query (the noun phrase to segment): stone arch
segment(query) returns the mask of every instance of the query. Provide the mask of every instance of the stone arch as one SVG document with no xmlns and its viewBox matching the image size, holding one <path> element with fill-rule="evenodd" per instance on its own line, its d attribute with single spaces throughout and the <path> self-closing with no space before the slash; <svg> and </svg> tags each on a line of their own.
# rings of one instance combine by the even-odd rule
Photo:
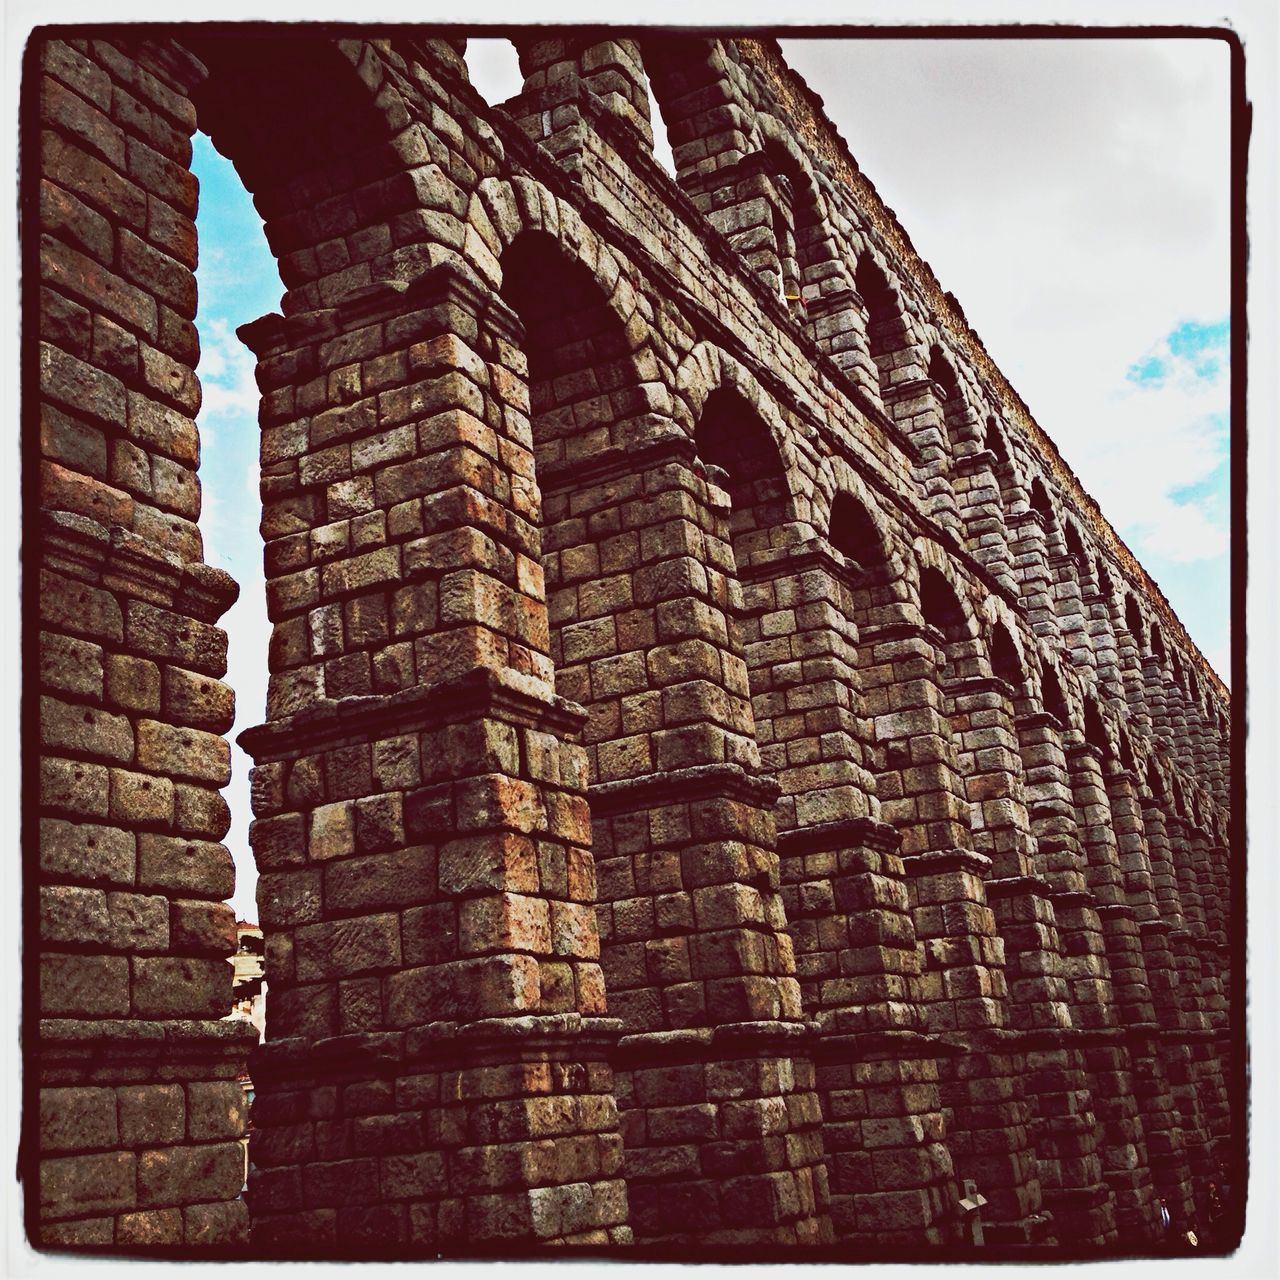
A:
<svg viewBox="0 0 1280 1280">
<path fill-rule="evenodd" d="M 891 543 L 884 531 L 873 504 L 869 503 L 864 490 L 859 492 L 851 487 L 840 487 L 831 501 L 828 517 L 827 536 L 830 545 L 848 560 L 866 571 L 881 565 L 887 569 L 891 563 Z"/>
<path fill-rule="evenodd" d="M 794 478 L 799 455 L 790 437 L 796 428 L 784 418 L 775 400 L 762 386 L 750 370 L 713 343 L 700 342 L 682 360 L 675 374 L 675 417 L 692 438 L 713 394 L 722 390 L 730 391 L 759 421 L 767 431 L 787 481 L 787 500 L 797 519 L 812 520 L 812 502 Z"/>
<path fill-rule="evenodd" d="M 520 174 L 509 178 L 491 177 L 481 180 L 474 195 L 493 233 L 485 238 L 491 254 L 482 256 L 476 266 L 484 268 L 486 283 L 500 291 L 504 281 L 499 261 L 518 237 L 527 232 L 541 232 L 557 243 L 563 256 L 588 271 L 626 335 L 631 350 L 637 354 L 646 348 L 648 335 L 642 315 L 641 298 L 629 279 L 630 265 L 585 222 L 580 213 L 541 183 Z"/>
<path fill-rule="evenodd" d="M 1045 712 L 1057 719 L 1064 730 L 1071 726 L 1073 718 L 1071 708 L 1061 676 L 1054 663 L 1045 661 L 1041 669 L 1041 699 Z"/>
<path fill-rule="evenodd" d="M 921 570 L 919 584 L 921 613 L 926 623 L 941 632 L 949 642 L 972 637 L 977 629 L 971 616 L 946 576 L 933 566 L 924 566 Z"/>
<path fill-rule="evenodd" d="M 1109 758 L 1115 753 L 1107 725 L 1096 701 L 1091 697 L 1085 697 L 1083 701 L 1083 713 L 1081 719 L 1081 729 L 1084 735 L 1085 741 Z"/>
<path fill-rule="evenodd" d="M 1135 597 L 1131 593 L 1125 592 L 1124 614 L 1126 626 L 1133 638 L 1140 656 L 1147 647 L 1146 629 L 1140 608 Z"/>
<path fill-rule="evenodd" d="M 1158 622 L 1153 621 L 1150 628 L 1149 638 L 1150 648 L 1152 653 L 1163 666 L 1167 659 L 1167 654 L 1162 631 Z"/>
<path fill-rule="evenodd" d="M 993 674 L 1005 681 L 1018 691 L 1023 687 L 1026 678 L 1024 662 L 1013 633 L 1003 620 L 997 620 L 991 629 L 990 658 Z"/>
<path fill-rule="evenodd" d="M 1065 542 L 1068 553 L 1077 557 L 1083 570 L 1088 565 L 1089 557 L 1084 541 L 1074 521 L 1069 518 L 1063 521 Z"/>
<path fill-rule="evenodd" d="M 913 547 L 915 566 L 914 590 L 923 616 L 925 595 L 925 571 L 931 573 L 930 598 L 935 605 L 943 608 L 955 630 L 953 640 L 980 639 L 981 631 L 970 600 L 968 587 L 958 578 L 951 559 L 939 544 L 930 539 L 921 537 L 914 540 Z M 954 607 L 946 598 L 947 593 L 954 598 Z"/>
<path fill-rule="evenodd" d="M 766 111 L 755 116 L 755 139 L 767 174 L 771 177 L 775 188 L 774 213 L 774 240 L 779 266 L 781 295 L 788 304 L 803 307 L 805 286 L 815 286 L 817 269 L 842 260 L 832 241 L 827 202 L 817 182 L 810 160 L 797 145 L 794 136 Z"/>
<path fill-rule="evenodd" d="M 1147 789 L 1151 794 L 1152 799 L 1159 804 L 1168 804 L 1170 793 L 1169 782 L 1165 776 L 1165 772 L 1154 750 L 1147 754 L 1147 770 L 1146 775 Z"/>
<path fill-rule="evenodd" d="M 1139 774 L 1139 762 L 1136 754 L 1131 736 L 1121 724 L 1116 729 L 1117 749 L 1117 756 L 1121 767 L 1135 774 Z"/>
<path fill-rule="evenodd" d="M 541 449 L 553 435 L 576 441 L 580 455 L 621 442 L 616 425 L 635 415 L 641 408 L 635 389 L 643 377 L 637 354 L 642 344 L 631 321 L 635 314 L 617 288 L 607 290 L 598 271 L 591 270 L 589 256 L 571 252 L 572 241 L 540 229 L 529 229 L 511 239 L 503 251 L 500 295 L 513 307 L 524 323 L 530 382 L 541 385 L 547 403 L 530 405 L 535 419 L 553 407 L 560 411 L 557 422 L 537 442 Z M 572 449 L 552 455 L 560 462 L 575 456 Z"/>
<path fill-rule="evenodd" d="M 1096 565 L 1096 570 L 1099 594 L 1110 609 L 1116 590 L 1113 574 L 1104 561 L 1100 557 Z"/>
<path fill-rule="evenodd" d="M 774 437 L 749 401 L 731 384 L 723 381 L 705 400 L 693 433 L 698 459 L 719 473 L 715 478 L 730 496 L 730 527 L 737 557 L 769 545 L 770 530 L 787 522 L 794 513 L 787 472 Z"/>
<path fill-rule="evenodd" d="M 947 445 L 953 461 L 956 457 L 962 429 L 967 422 L 967 404 L 955 366 L 936 342 L 930 346 L 927 369 L 928 378 L 940 388 L 942 395 L 942 413 Z"/>
<path fill-rule="evenodd" d="M 1035 476 L 1031 483 L 1028 499 L 1030 509 L 1040 515 L 1044 523 L 1046 532 L 1054 530 L 1058 524 L 1056 509 L 1046 485 L 1040 476 Z"/>
<path fill-rule="evenodd" d="M 855 287 L 863 302 L 868 350 L 877 373 L 878 384 L 875 390 L 882 401 L 903 379 L 894 372 L 903 361 L 903 353 L 913 350 L 915 343 L 911 322 L 899 289 L 893 282 L 892 276 L 873 251 L 868 248 L 857 261 L 854 276 Z"/>
<path fill-rule="evenodd" d="M 1019 475 L 1016 460 L 998 420 L 994 414 L 987 414 L 982 447 L 994 458 L 993 468 L 1001 507 L 1006 514 L 1010 513 L 1018 495 Z"/>
</svg>

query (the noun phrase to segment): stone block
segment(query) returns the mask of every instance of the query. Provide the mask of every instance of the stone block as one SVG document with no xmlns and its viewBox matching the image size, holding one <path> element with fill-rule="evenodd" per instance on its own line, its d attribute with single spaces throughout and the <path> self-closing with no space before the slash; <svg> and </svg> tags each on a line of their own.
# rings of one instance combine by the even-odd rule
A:
<svg viewBox="0 0 1280 1280">
<path fill-rule="evenodd" d="M 94 1087 L 41 1088 L 39 1102 L 40 1145 L 42 1152 L 53 1154 L 64 1152 L 83 1152 L 114 1147 L 118 1141 L 115 1096 L 111 1089 Z"/>
<path fill-rule="evenodd" d="M 141 1207 L 179 1206 L 200 1202 L 231 1200 L 238 1196 L 244 1181 L 245 1167 L 244 1149 L 238 1141 L 190 1146 L 175 1146 L 140 1152 L 137 1162 L 137 1200 Z"/>
<path fill-rule="evenodd" d="M 143 957 L 133 961 L 132 1011 L 138 1016 L 153 1018 L 222 1018 L 231 1007 L 231 966 L 223 959 L 201 959 L 189 957 Z"/>
<path fill-rule="evenodd" d="M 129 960 L 123 956 L 46 953 L 40 957 L 40 1010 L 43 1017 L 124 1017 L 130 1013 Z"/>
<path fill-rule="evenodd" d="M 185 1101 L 183 1087 L 178 1084 L 145 1084 L 116 1087 L 115 1093 L 121 1141 L 128 1147 L 139 1148 L 175 1144 L 183 1141 L 185 1130 Z"/>
<path fill-rule="evenodd" d="M 187 1109 L 187 1138 L 201 1142 L 224 1139 L 237 1139 L 243 1136 L 248 1110 L 244 1089 L 237 1080 L 189 1083 L 186 1087 Z"/>
<path fill-rule="evenodd" d="M 73 1217 L 127 1211 L 135 1207 L 135 1156 L 130 1152 L 112 1152 L 93 1155 L 81 1155 L 40 1161 L 39 1174 L 40 1213 L 42 1220 L 50 1222 Z"/>
</svg>

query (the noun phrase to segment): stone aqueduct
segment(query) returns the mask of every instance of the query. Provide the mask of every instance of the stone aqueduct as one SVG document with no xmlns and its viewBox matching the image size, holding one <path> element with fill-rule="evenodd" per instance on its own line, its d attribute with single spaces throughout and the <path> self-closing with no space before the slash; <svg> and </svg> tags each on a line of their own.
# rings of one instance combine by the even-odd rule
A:
<svg viewBox="0 0 1280 1280">
<path fill-rule="evenodd" d="M 1191 1228 L 1230 1244 L 1230 1183 L 1241 1192 L 1242 1063 L 1232 1047 L 1241 1001 L 1227 936 L 1234 877 L 1228 698 L 1170 609 L 1064 464 L 771 40 L 516 31 L 524 91 L 492 108 L 468 85 L 463 40 L 403 27 L 373 38 L 186 28 L 38 32 L 29 49 L 26 122 L 29 367 L 28 664 L 40 682 L 26 890 L 39 898 L 39 986 L 28 999 L 28 1228 L 38 1245 L 430 1253 L 552 1244 L 839 1245 L 849 1258 L 967 1240 L 960 1198 L 975 1183 L 988 1245 L 1143 1251 Z M 272 630 L 267 722 L 247 733 L 270 995 L 268 1040 L 254 1055 L 253 1171 L 241 1196 L 245 1028 L 229 1021 L 232 862 L 224 845 L 232 705 L 219 620 L 238 587 L 201 557 L 192 135 L 198 126 L 232 159 L 261 212 L 286 291 L 281 309 L 240 331 L 259 359 L 264 559 Z M 679 176 L 654 163 L 651 95 L 661 103 Z"/>
</svg>

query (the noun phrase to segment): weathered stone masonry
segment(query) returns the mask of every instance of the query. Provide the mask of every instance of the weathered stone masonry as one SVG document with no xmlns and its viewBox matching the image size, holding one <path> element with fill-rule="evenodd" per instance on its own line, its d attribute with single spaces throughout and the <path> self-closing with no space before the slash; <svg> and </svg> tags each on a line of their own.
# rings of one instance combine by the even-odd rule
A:
<svg viewBox="0 0 1280 1280">
<path fill-rule="evenodd" d="M 29 1009 L 28 1230 L 39 1245 L 416 1253 L 571 1244 L 925 1251 L 970 1240 L 959 1198 L 975 1183 L 988 1245 L 1134 1252 L 1198 1234 L 1226 1247 L 1241 1183 L 1243 1092 L 1229 1042 L 1242 1005 L 1228 934 L 1235 875 L 1227 695 L 1155 588 L 1059 458 L 771 41 L 515 32 L 525 89 L 491 108 L 467 84 L 463 41 L 412 29 L 340 40 L 294 29 L 237 36 L 191 28 L 36 34 L 28 52 L 27 325 L 40 373 L 28 390 L 27 466 L 40 468 L 38 507 L 27 510 L 27 611 L 38 616 L 39 741 L 26 887 L 39 901 L 39 1008 Z M 235 938 L 225 802 L 233 705 L 219 620 L 238 588 L 201 558 L 192 133 L 199 127 L 232 159 L 262 214 L 285 289 L 282 310 L 240 330 L 258 358 L 270 683 L 265 724 L 248 732 L 270 1007 L 267 1042 L 256 1054 L 252 1169 L 243 1198 L 241 1070 L 253 1039 L 227 1013 Z M 677 180 L 653 161 L 654 97 L 670 132 Z"/>
</svg>

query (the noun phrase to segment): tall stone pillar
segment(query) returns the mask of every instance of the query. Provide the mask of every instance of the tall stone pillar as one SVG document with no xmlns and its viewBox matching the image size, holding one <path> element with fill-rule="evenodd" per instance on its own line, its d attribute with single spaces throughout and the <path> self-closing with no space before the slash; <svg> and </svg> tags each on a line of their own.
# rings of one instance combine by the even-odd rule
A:
<svg viewBox="0 0 1280 1280">
<path fill-rule="evenodd" d="M 1143 657 L 1145 638 L 1142 633 L 1130 629 L 1129 621 L 1120 611 L 1114 596 L 1111 601 L 1113 630 L 1116 638 L 1117 659 L 1132 733 L 1142 739 L 1150 738 L 1152 726 L 1150 710 L 1146 702 Z M 1134 627 L 1141 625 L 1138 619 L 1132 619 Z"/>
<path fill-rule="evenodd" d="M 1124 700 L 1124 685 L 1120 670 L 1116 634 L 1108 598 L 1110 580 L 1100 558 L 1095 567 L 1093 589 L 1084 592 L 1081 598 L 1087 622 L 1088 638 L 1087 643 L 1094 657 L 1100 695 L 1107 704 L 1114 705 Z"/>
<path fill-rule="evenodd" d="M 1119 1043 L 1105 1051 L 1105 1063 L 1099 1056 L 1095 1095 L 1110 1139 L 1104 1158 L 1104 1175 L 1116 1193 L 1118 1226 L 1142 1239 L 1155 1239 L 1158 1233 L 1158 1216 L 1141 1114 L 1134 1085 L 1132 1060 L 1127 1041 L 1132 1035 L 1149 1033 L 1155 1025 L 1135 911 L 1125 902 L 1110 808 L 1101 774 L 1099 749 L 1079 738 L 1069 749 L 1067 755 L 1080 841 L 1086 857 L 1086 882 L 1097 903 L 1110 979 L 1110 991 L 1123 1035 Z"/>
<path fill-rule="evenodd" d="M 1012 569 L 1001 490 L 995 469 L 997 464 L 995 456 L 989 449 L 981 448 L 956 458 L 952 467 L 952 482 L 965 533 L 966 543 L 976 558 L 1001 585 L 1016 593 L 1017 588 Z"/>
<path fill-rule="evenodd" d="M 1036 1148 L 1059 1239 L 1081 1238 L 1105 1246 L 1118 1238 L 1116 1197 L 1104 1175 L 1104 1162 L 1114 1141 L 1107 1125 L 1109 1101 L 1094 1092 L 1100 1086 L 1113 1089 L 1115 1081 L 1100 1075 L 1113 1063 L 1118 1029 L 1111 1000 L 1110 977 L 1095 899 L 1088 891 L 1059 719 L 1028 698 L 1017 709 L 1016 725 L 1032 833 L 1036 841 L 1035 869 L 1048 886 L 1047 895 L 1061 942 L 1073 1033 L 1061 1044 L 1028 1056 L 1028 1074 L 1042 1111 L 1042 1123 L 1036 1128 Z M 1046 1097 L 1058 1104 L 1047 1112 Z"/>
<path fill-rule="evenodd" d="M 1025 1238 L 1038 1227 L 1039 1193 L 1034 1158 L 1028 1146 L 1026 1101 L 1017 1085 L 1015 1063 L 1002 1039 L 1006 1001 L 1003 945 L 983 887 L 992 859 L 972 849 L 968 803 L 958 768 L 949 711 L 950 697 L 938 682 L 947 641 L 935 628 L 905 620 L 862 632 L 863 651 L 869 656 L 868 684 L 884 687 L 889 708 L 874 718 L 877 741 L 885 762 L 877 780 L 882 816 L 901 830 L 913 919 L 925 962 L 919 990 L 931 1031 L 973 1048 L 947 1064 L 942 1097 L 949 1110 L 948 1143 L 959 1177 L 974 1177 L 992 1205 L 984 1216 L 995 1232 L 1010 1239 Z"/>
<path fill-rule="evenodd" d="M 878 373 L 868 347 L 866 327 L 866 303 L 859 293 L 843 279 L 836 279 L 828 286 L 825 281 L 815 296 L 805 298 L 805 318 L 807 326 L 819 348 L 831 356 L 836 364 L 861 387 L 868 390 L 878 403 L 880 394 Z"/>
<path fill-rule="evenodd" d="M 947 1243 L 957 1226 L 956 1191 L 950 1154 L 944 1144 L 936 1055 L 947 1056 L 949 1049 L 930 1036 L 914 990 L 921 970 L 896 831 L 878 820 L 874 775 L 866 769 L 865 719 L 887 706 L 888 690 L 860 691 L 854 598 L 864 571 L 813 539 L 751 554 L 739 568 L 744 601 L 741 619 L 762 759 L 783 788 L 777 806 L 782 888 L 805 1014 L 819 1025 L 814 1053 L 834 1229 L 837 1238 L 875 1243 Z"/>
<path fill-rule="evenodd" d="M 591 127 L 584 96 L 588 94 L 600 113 L 624 124 L 647 152 L 653 152 L 653 131 L 646 79 L 639 44 L 634 38 L 624 37 L 597 41 L 574 35 L 549 35 L 544 38 L 515 40 L 524 81 L 521 93 L 504 105 L 529 135 L 571 172 L 579 171 L 584 130 Z"/>
<path fill-rule="evenodd" d="M 574 743 L 584 712 L 554 694 L 538 559 L 537 513 L 518 321 L 505 305 L 447 265 L 411 281 L 365 289 L 331 312 L 265 318 L 241 331 L 257 352 L 263 391 L 263 519 L 272 635 L 268 723 L 241 736 L 254 758 L 252 843 L 261 873 L 258 894 L 272 1004 L 268 1040 L 252 1064 L 257 1091 L 250 1188 L 255 1242 L 270 1248 L 392 1248 L 409 1253 L 531 1243 L 619 1243 L 630 1239 L 609 1054 L 620 1028 L 605 1016 L 583 749 Z"/>
<path fill-rule="evenodd" d="M 1034 632 L 1043 637 L 1057 636 L 1057 626 L 1053 598 L 1053 576 L 1049 564 L 1044 520 L 1038 512 L 1029 508 L 1011 513 L 1006 517 L 1014 575 L 1019 585 L 1019 593 Z"/>
<path fill-rule="evenodd" d="M 1164 673 L 1160 659 L 1155 652 L 1148 652 L 1142 659 L 1144 695 L 1150 716 L 1152 733 L 1151 740 L 1154 749 L 1159 751 L 1165 748 L 1155 741 L 1161 739 L 1166 748 L 1171 742 L 1171 731 Z"/>
<path fill-rule="evenodd" d="M 1077 557 L 1068 551 L 1049 556 L 1049 568 L 1054 580 L 1054 603 L 1060 629 L 1060 643 L 1066 650 L 1074 667 L 1097 669 L 1098 659 L 1092 646 L 1081 580 L 1082 565 Z"/>
<path fill-rule="evenodd" d="M 1169 934 L 1174 926 L 1162 916 L 1155 891 L 1154 876 L 1135 774 L 1108 760 L 1105 779 L 1125 898 L 1135 913 L 1148 989 L 1151 995 L 1155 1026 L 1148 1031 L 1130 1027 L 1129 1043 L 1154 1184 L 1171 1215 L 1173 1231 L 1181 1233 L 1195 1224 L 1191 1170 L 1187 1152 L 1188 1134 L 1182 1123 L 1174 1091 L 1174 1079 L 1185 1071 L 1181 1045 L 1169 1038 L 1181 1029 L 1176 997 L 1177 971 Z"/>
<path fill-rule="evenodd" d="M 951 456 L 945 417 L 946 390 L 921 370 L 921 376 L 911 381 L 898 380 L 883 395 L 885 406 L 910 439 L 918 454 L 916 472 L 923 490 L 925 507 L 937 522 L 952 533 L 959 543 L 963 544 L 964 534 L 956 498 L 950 478 Z"/>
<path fill-rule="evenodd" d="M 1173 1099 L 1179 1111 L 1199 1223 L 1208 1221 L 1208 1186 L 1215 1176 L 1214 1135 L 1227 1108 L 1223 1077 L 1199 994 L 1199 964 L 1183 914 L 1173 866 L 1164 810 L 1156 792 L 1141 798 L 1143 826 L 1149 849 L 1153 883 L 1161 921 L 1166 924 L 1172 969 L 1168 983 L 1154 988 L 1165 1063 Z"/>
<path fill-rule="evenodd" d="M 738 589 L 728 528 L 729 496 L 695 463 L 693 441 L 674 422 L 655 416 L 615 425 L 615 438 L 628 443 L 542 473 L 549 591 L 553 599 L 560 687 L 585 703 L 604 966 L 612 1008 L 626 1026 L 617 1066 L 633 1227 L 641 1241 L 723 1243 L 822 1242 L 830 1233 L 820 1112 L 780 883 L 773 808 L 779 789 L 759 768 L 746 665 L 728 624 Z"/>
<path fill-rule="evenodd" d="M 188 168 L 196 116 L 188 99 L 115 46 L 99 40 L 47 40 L 36 33 L 28 66 L 39 224 L 27 229 L 39 253 L 24 320 L 37 362 L 27 394 L 24 442 L 32 482 L 23 552 L 33 698 L 27 776 L 33 797 L 24 885 L 32 906 L 24 1045 L 32 1091 L 23 1144 L 30 1157 L 27 1228 L 38 1247 L 232 1247 L 245 1241 L 242 1069 L 255 1034 L 247 1025 L 222 1021 L 232 1009 L 230 955 L 236 944 L 231 856 L 222 843 L 230 818 L 219 790 L 229 781 L 234 694 L 225 684 L 227 636 L 216 624 L 238 593 L 229 575 L 203 563 L 200 516 L 195 261 L 196 183 Z"/>
</svg>

